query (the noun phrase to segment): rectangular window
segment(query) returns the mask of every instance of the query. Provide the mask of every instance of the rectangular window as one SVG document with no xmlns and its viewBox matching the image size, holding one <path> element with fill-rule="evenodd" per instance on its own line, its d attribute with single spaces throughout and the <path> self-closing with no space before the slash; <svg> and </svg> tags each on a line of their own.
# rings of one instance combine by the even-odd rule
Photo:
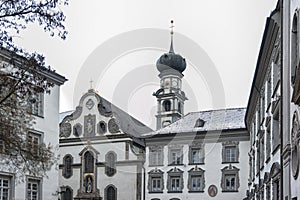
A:
<svg viewBox="0 0 300 200">
<path fill-rule="evenodd" d="M 157 191 L 161 191 L 162 187 L 161 186 L 161 178 L 157 177 L 153 178 L 152 179 L 152 191 L 156 192 Z"/>
<path fill-rule="evenodd" d="M 156 148 L 149 147 L 149 165 L 155 166 L 159 165 L 163 165 L 163 148 L 161 147 L 154 147 Z"/>
<path fill-rule="evenodd" d="M 44 112 L 43 114 L 44 104 L 44 93 L 37 93 L 39 94 L 34 94 L 30 96 L 28 100 L 29 106 L 29 112 L 34 115 L 39 116 L 43 116 Z"/>
<path fill-rule="evenodd" d="M 5 176 L 0 176 L 0 200 L 8 200 L 12 197 L 10 197 L 11 193 L 11 182 L 10 184 L 11 179 L 9 177 Z"/>
<path fill-rule="evenodd" d="M 201 176 L 192 176 L 191 179 L 192 188 L 191 186 L 192 191 L 200 191 L 201 189 Z"/>
<path fill-rule="evenodd" d="M 260 139 L 260 145 L 259 143 L 260 147 L 260 166 L 261 168 L 264 166 L 265 158 L 264 160 L 265 156 L 265 154 L 264 147 L 265 149 L 264 135 L 262 135 Z"/>
<path fill-rule="evenodd" d="M 225 175 L 225 190 L 228 191 L 235 191 L 236 189 L 236 176 L 234 175 Z"/>
<path fill-rule="evenodd" d="M 180 177 L 171 177 L 171 191 L 181 191 L 180 182 Z"/>
<path fill-rule="evenodd" d="M 205 147 L 190 147 L 190 164 L 200 164 L 204 163 L 204 150 L 203 148 Z"/>
<path fill-rule="evenodd" d="M 175 165 L 182 164 L 182 154 L 181 149 L 170 149 L 170 164 Z"/>
<path fill-rule="evenodd" d="M 41 199 L 40 196 L 40 189 L 39 182 L 38 180 L 28 179 L 27 186 L 27 199 L 30 200 L 37 200 Z"/>
<path fill-rule="evenodd" d="M 272 125 L 272 151 L 275 151 L 279 145 L 280 134 L 279 115 L 277 112 L 277 114 L 273 116 Z"/>
<path fill-rule="evenodd" d="M 269 126 L 266 131 L 266 159 L 267 161 L 270 157 L 271 149 L 271 134 Z"/>
<path fill-rule="evenodd" d="M 38 134 L 32 133 L 34 132 L 29 132 L 27 136 L 27 146 L 28 150 L 30 150 L 33 154 L 33 155 L 37 156 L 39 153 L 38 151 L 40 143 L 41 143 L 41 136 Z"/>
<path fill-rule="evenodd" d="M 236 147 L 234 146 L 229 146 L 225 147 L 225 162 L 235 162 L 237 161 L 236 156 Z"/>
</svg>

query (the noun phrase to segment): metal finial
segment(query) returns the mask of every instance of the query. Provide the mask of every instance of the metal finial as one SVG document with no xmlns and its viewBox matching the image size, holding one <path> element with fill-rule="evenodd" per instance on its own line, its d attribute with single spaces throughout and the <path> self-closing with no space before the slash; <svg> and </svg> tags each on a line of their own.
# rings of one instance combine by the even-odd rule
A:
<svg viewBox="0 0 300 200">
<path fill-rule="evenodd" d="M 93 80 L 91 78 L 90 83 L 90 89 L 93 89 Z"/>
<path fill-rule="evenodd" d="M 174 25 L 173 26 L 174 21 L 172 19 L 171 22 L 171 27 L 170 25 L 171 32 L 170 30 L 171 38 L 171 43 L 169 53 L 174 53 L 173 44 L 173 39 L 174 29 L 173 31 Z"/>
</svg>

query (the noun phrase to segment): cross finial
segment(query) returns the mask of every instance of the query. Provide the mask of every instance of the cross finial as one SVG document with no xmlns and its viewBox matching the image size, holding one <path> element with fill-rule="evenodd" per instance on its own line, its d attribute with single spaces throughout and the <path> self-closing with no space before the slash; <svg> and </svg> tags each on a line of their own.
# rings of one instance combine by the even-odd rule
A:
<svg viewBox="0 0 300 200">
<path fill-rule="evenodd" d="M 169 53 L 174 53 L 173 44 L 173 36 L 174 32 L 173 28 L 174 28 L 173 22 L 175 21 L 171 20 L 171 27 L 170 25 L 171 32 L 170 30 L 171 38 L 171 43 Z"/>
<path fill-rule="evenodd" d="M 93 89 L 93 81 L 91 77 L 90 84 L 90 89 Z"/>
</svg>

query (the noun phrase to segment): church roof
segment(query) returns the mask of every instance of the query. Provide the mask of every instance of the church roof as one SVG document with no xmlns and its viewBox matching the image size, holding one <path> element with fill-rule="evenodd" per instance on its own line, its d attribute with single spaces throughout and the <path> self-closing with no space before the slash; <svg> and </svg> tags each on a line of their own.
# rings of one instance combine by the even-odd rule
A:
<svg viewBox="0 0 300 200">
<path fill-rule="evenodd" d="M 224 109 L 204 111 L 194 112 L 189 113 L 177 121 L 161 129 L 143 135 L 144 137 L 158 135 L 162 135 L 176 133 L 185 133 L 214 131 L 240 129 L 245 129 L 244 117 L 245 117 L 246 108 L 230 108 L 228 109 Z"/>
</svg>

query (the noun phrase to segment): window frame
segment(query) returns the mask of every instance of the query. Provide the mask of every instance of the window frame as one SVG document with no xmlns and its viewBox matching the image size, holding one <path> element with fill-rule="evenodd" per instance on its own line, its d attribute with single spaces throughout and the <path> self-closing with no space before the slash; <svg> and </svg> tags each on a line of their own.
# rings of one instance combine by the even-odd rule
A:
<svg viewBox="0 0 300 200">
<path fill-rule="evenodd" d="M 235 167 L 230 164 L 230 165 L 220 170 L 222 171 L 221 184 L 222 192 L 238 192 L 238 190 L 240 186 L 239 173 L 239 169 Z M 227 177 L 235 178 L 235 183 L 234 188 L 231 189 L 226 187 L 227 181 Z"/>
<path fill-rule="evenodd" d="M 179 165 L 183 165 L 183 146 L 181 145 L 170 145 L 168 151 L 169 149 L 168 153 L 168 157 L 169 157 L 168 161 L 168 165 L 170 166 Z M 175 157 L 172 157 L 174 156 L 175 154 Z M 175 161 L 174 159 L 175 158 Z"/>
<path fill-rule="evenodd" d="M 42 183 L 41 179 L 39 179 L 32 177 L 27 177 L 26 186 L 26 199 L 28 200 L 32 200 L 32 192 L 36 191 L 37 196 L 36 200 L 40 200 L 44 199 L 42 197 Z M 32 184 L 36 184 L 37 185 L 37 189 L 33 191 L 32 190 Z M 31 184 L 31 187 L 29 191 L 28 185 Z M 29 198 L 29 194 L 30 192 L 30 196 Z"/>
<path fill-rule="evenodd" d="M 192 144 L 189 148 L 189 165 L 195 165 L 204 164 L 205 162 L 205 148 L 204 143 L 196 143 Z M 193 151 L 198 151 L 199 153 L 199 159 L 198 157 L 199 161 L 197 162 L 195 162 L 194 159 Z"/>
<path fill-rule="evenodd" d="M 231 163 L 239 163 L 239 142 L 237 141 L 225 141 L 227 142 L 222 142 L 222 164 Z M 234 149 L 235 158 L 232 161 L 231 156 L 229 160 L 227 156 L 227 150 L 229 149 Z M 230 151 L 230 157 L 231 155 L 232 151 L 231 153 Z"/>
<path fill-rule="evenodd" d="M 163 177 L 164 172 L 159 169 L 156 168 L 154 169 L 149 172 L 148 173 L 148 192 L 151 193 L 163 193 L 164 187 L 164 175 Z M 154 189 L 153 186 L 153 179 L 160 179 L 160 189 Z"/>
<path fill-rule="evenodd" d="M 196 167 L 189 170 L 188 173 L 188 187 L 189 193 L 202 192 L 204 192 L 205 184 L 205 178 L 204 174 L 205 170 L 201 169 L 196 166 Z M 193 188 L 193 179 L 195 178 L 199 178 L 199 184 L 200 182 L 199 189 L 197 189 Z"/>
<path fill-rule="evenodd" d="M 149 166 L 163 166 L 164 159 L 164 155 L 163 151 L 164 147 L 162 146 L 149 146 Z"/>
<path fill-rule="evenodd" d="M 176 167 L 172 169 L 167 172 L 168 173 L 168 177 L 167 186 L 168 193 L 182 193 L 183 187 L 183 171 Z M 175 190 L 173 190 L 174 188 L 172 187 L 173 181 L 174 180 L 178 180 L 178 189 L 176 186 Z"/>
</svg>

